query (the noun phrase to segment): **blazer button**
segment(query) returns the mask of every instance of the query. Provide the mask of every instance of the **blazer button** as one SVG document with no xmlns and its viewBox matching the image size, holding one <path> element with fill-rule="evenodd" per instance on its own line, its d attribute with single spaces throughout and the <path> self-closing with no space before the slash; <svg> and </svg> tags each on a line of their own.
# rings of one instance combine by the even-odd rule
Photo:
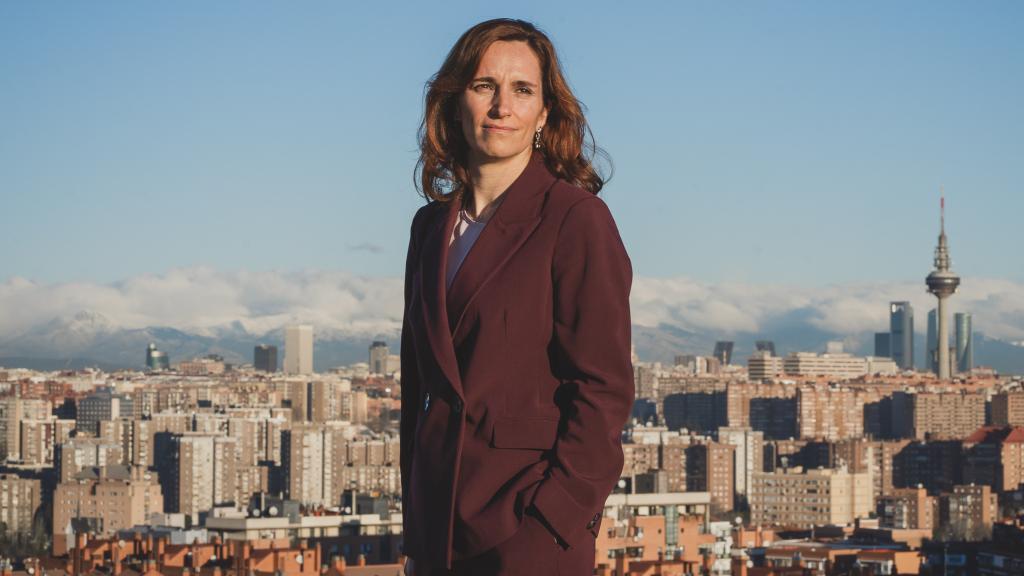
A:
<svg viewBox="0 0 1024 576">
<path fill-rule="evenodd" d="M 463 403 L 460 398 L 459 400 L 458 398 L 454 401 L 453 408 L 455 413 L 457 414 L 461 413 L 463 407 Z"/>
<path fill-rule="evenodd" d="M 430 400 L 430 393 L 426 391 L 424 398 L 423 409 L 425 413 L 429 410 Z"/>
</svg>

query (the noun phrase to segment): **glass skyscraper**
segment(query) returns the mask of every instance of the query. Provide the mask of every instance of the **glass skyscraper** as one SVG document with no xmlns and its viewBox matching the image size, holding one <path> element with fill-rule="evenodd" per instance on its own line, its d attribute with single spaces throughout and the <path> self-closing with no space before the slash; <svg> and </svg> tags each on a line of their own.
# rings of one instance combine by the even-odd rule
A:
<svg viewBox="0 0 1024 576">
<path fill-rule="evenodd" d="M 874 357 L 891 358 L 891 349 L 890 342 L 891 334 L 888 332 L 875 333 Z"/>
<path fill-rule="evenodd" d="M 271 373 L 277 372 L 278 360 L 278 347 L 270 345 L 259 345 L 254 348 L 254 367 L 256 371 L 261 371 Z"/>
<path fill-rule="evenodd" d="M 755 344 L 756 351 L 766 351 L 770 353 L 770 355 L 774 357 L 777 356 L 775 345 L 773 341 L 769 340 L 758 340 Z"/>
<path fill-rule="evenodd" d="M 954 316 L 956 349 L 956 367 L 958 372 L 967 372 L 974 368 L 973 350 L 972 314 L 967 313 L 955 313 Z"/>
<path fill-rule="evenodd" d="M 914 370 L 914 346 L 913 309 L 909 302 L 903 301 L 890 303 L 890 349 L 892 358 L 901 370 Z"/>
<path fill-rule="evenodd" d="M 147 346 L 146 359 L 146 365 L 147 369 L 152 371 L 169 369 L 169 358 L 166 353 L 158 350 L 155 343 L 151 343 Z"/>
<path fill-rule="evenodd" d="M 713 356 L 718 359 L 722 366 L 730 366 L 734 345 L 733 341 L 718 341 L 715 345 L 713 353 Z"/>
</svg>

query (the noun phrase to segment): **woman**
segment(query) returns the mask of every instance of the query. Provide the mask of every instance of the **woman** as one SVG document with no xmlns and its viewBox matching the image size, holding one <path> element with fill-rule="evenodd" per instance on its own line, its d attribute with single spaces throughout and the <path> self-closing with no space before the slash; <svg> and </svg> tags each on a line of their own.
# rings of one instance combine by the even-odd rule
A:
<svg viewBox="0 0 1024 576">
<path fill-rule="evenodd" d="M 603 506 L 623 467 L 620 434 L 630 412 L 634 394 L 630 356 L 629 293 L 632 267 L 607 206 L 596 195 L 603 183 L 582 150 L 588 129 L 580 106 L 563 77 L 551 41 L 528 22 L 503 19 L 478 23 L 460 38 L 427 88 L 419 167 L 423 194 L 430 200 L 413 218 L 407 262 L 401 356 L 402 390 L 401 455 L 406 571 L 417 576 L 440 574 L 591 574 Z"/>
</svg>

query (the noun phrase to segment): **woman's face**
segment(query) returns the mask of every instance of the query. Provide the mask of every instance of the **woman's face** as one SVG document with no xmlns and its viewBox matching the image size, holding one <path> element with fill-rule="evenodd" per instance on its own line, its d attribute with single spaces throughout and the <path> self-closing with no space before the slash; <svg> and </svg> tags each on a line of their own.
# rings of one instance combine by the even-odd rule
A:
<svg viewBox="0 0 1024 576">
<path fill-rule="evenodd" d="M 535 131 L 543 126 L 547 116 L 542 91 L 542 78 L 539 59 L 525 41 L 495 41 L 485 51 L 475 75 L 458 100 L 462 130 L 470 149 L 470 162 L 478 164 L 509 159 L 531 153 Z"/>
</svg>

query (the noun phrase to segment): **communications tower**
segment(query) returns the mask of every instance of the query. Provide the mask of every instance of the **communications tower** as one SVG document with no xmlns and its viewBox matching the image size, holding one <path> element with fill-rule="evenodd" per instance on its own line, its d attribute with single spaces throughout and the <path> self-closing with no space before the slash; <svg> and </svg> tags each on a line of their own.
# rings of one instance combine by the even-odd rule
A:
<svg viewBox="0 0 1024 576">
<path fill-rule="evenodd" d="M 946 309 L 946 300 L 955 293 L 960 283 L 960 277 L 950 270 L 951 264 L 946 235 L 944 229 L 944 196 L 940 200 L 940 232 L 934 258 L 934 270 L 926 277 L 927 290 L 938 298 L 937 317 L 937 336 L 938 368 L 937 373 L 939 380 L 948 380 L 950 376 L 949 341 L 948 315 Z"/>
</svg>

